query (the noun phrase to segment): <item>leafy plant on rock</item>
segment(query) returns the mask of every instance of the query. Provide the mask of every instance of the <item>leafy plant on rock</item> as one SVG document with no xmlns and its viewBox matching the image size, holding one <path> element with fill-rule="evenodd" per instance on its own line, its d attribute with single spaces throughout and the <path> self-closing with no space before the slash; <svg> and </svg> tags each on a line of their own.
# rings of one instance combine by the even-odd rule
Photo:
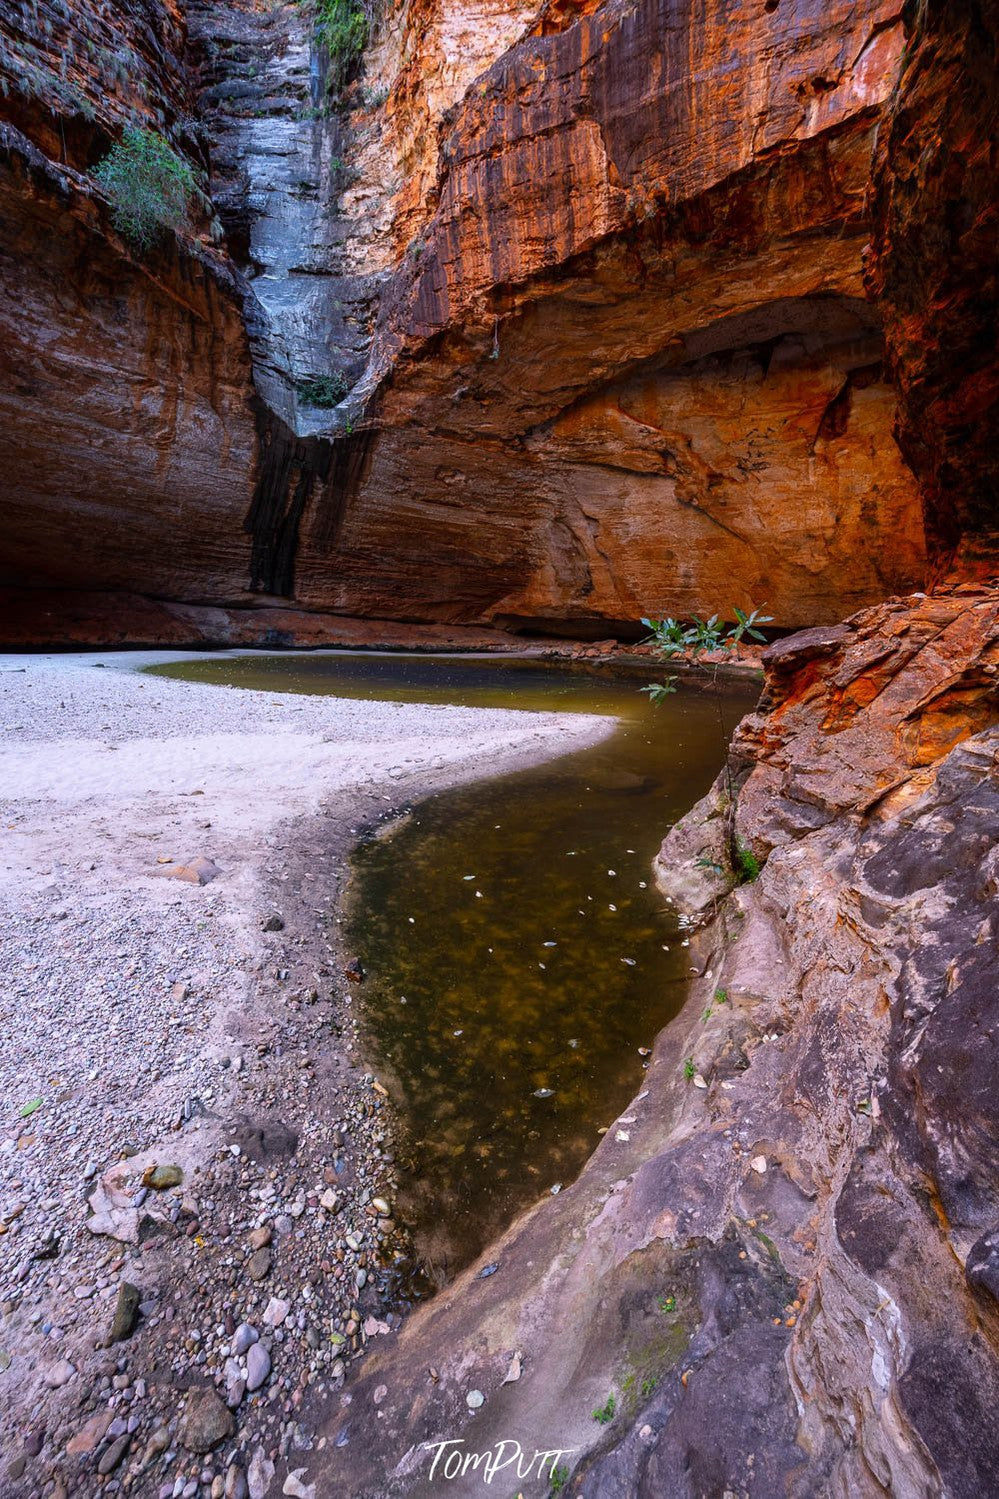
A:
<svg viewBox="0 0 999 1499">
<path fill-rule="evenodd" d="M 757 879 L 761 871 L 761 865 L 754 853 L 742 841 L 736 840 L 733 853 L 733 862 L 741 884 L 750 883 Z"/>
<path fill-rule="evenodd" d="M 327 51 L 330 67 L 328 85 L 330 94 L 339 98 L 356 70 L 368 41 L 370 26 L 368 15 L 359 0 L 317 0 L 315 15 L 315 34 L 317 42 Z"/>
<path fill-rule="evenodd" d="M 196 190 L 193 171 L 186 161 L 157 132 L 138 126 L 128 126 L 94 171 L 94 179 L 111 200 L 113 224 L 138 250 L 147 251 L 164 233 L 181 231 L 188 222 L 191 201 Z"/>
<path fill-rule="evenodd" d="M 712 686 L 716 681 L 719 662 L 705 663 L 701 658 L 707 653 L 731 651 L 746 638 L 762 643 L 767 640 L 760 626 L 773 622 L 773 617 L 764 614 L 757 608 L 745 611 L 733 605 L 734 623 L 723 621 L 717 613 L 704 620 L 696 616 L 688 623 L 669 617 L 657 620 L 643 617 L 642 622 L 651 632 L 648 641 L 653 644 L 665 662 L 684 655 L 692 668 L 708 669 L 713 663 Z M 727 762 L 725 768 L 726 791 L 722 800 L 728 828 L 728 857 L 736 881 L 743 884 L 755 880 L 760 872 L 760 861 L 734 834 L 733 824 L 734 794 Z M 662 682 L 648 684 L 641 689 L 657 706 L 677 690 L 678 676 L 669 674 Z M 695 867 L 707 869 L 720 878 L 726 871 L 717 860 L 702 856 L 695 860 Z M 726 737 L 720 695 L 714 694 L 722 740 Z"/>
<path fill-rule="evenodd" d="M 611 1392 L 603 1406 L 599 1407 L 592 1412 L 593 1420 L 602 1425 L 608 1424 L 612 1421 L 616 1410 L 616 1396 Z"/>
<path fill-rule="evenodd" d="M 307 376 L 296 383 L 297 394 L 304 404 L 321 409 L 330 409 L 338 405 L 350 389 L 349 381 L 341 370 L 330 373 Z"/>
</svg>

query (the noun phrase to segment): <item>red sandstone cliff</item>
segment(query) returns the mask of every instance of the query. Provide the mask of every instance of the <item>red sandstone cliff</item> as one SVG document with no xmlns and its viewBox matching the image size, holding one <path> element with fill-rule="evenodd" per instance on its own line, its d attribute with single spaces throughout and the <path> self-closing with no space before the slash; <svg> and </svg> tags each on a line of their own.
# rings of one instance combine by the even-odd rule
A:
<svg viewBox="0 0 999 1499">
<path fill-rule="evenodd" d="M 136 589 L 146 593 L 222 600 L 246 591 L 250 546 L 242 525 L 257 457 L 243 291 L 225 254 L 214 246 L 205 221 L 141 257 L 117 234 L 89 172 L 130 117 L 162 131 L 197 167 L 205 152 L 192 116 L 193 96 L 184 66 L 185 32 L 180 9 L 151 0 L 128 6 L 70 7 L 60 0 L 41 1 L 4 12 L 0 141 L 0 500 L 3 512 L 0 579 L 12 583 Z"/>
<path fill-rule="evenodd" d="M 685 0 L 648 0 L 631 7 L 438 5 L 389 10 L 335 136 L 346 162 L 330 190 L 322 181 L 290 185 L 322 212 L 306 214 L 312 264 L 275 265 L 271 233 L 262 272 L 251 246 L 255 204 L 269 195 L 253 175 L 281 132 L 308 113 L 307 45 L 293 7 L 133 5 L 112 24 L 142 36 L 124 80 L 98 60 L 68 74 L 74 94 L 55 86 L 68 21 L 57 0 L 40 0 L 34 12 L 44 43 L 8 22 L 4 41 L 12 73 L 33 47 L 25 92 L 10 91 L 0 191 L 4 193 L 2 332 L 8 352 L 1 390 L 5 525 L 0 574 L 6 582 L 112 588 L 189 603 L 251 603 L 261 592 L 315 611 L 605 633 L 649 610 L 687 611 L 764 598 L 783 626 L 834 619 L 926 575 L 920 493 L 892 437 L 896 396 L 883 375 L 879 303 L 865 300 L 860 260 L 870 234 L 870 157 L 904 47 L 898 6 L 887 2 L 692 7 Z M 135 258 L 111 229 L 86 175 L 135 103 L 197 161 L 208 151 L 230 249 L 212 244 L 208 203 L 194 233 Z M 327 358 L 355 387 L 340 412 L 294 414 L 286 401 L 297 358 Z M 258 328 L 276 274 L 308 300 L 306 351 L 278 370 L 279 306 L 265 358 Z M 317 126 L 319 163 L 331 158 L 330 125 Z M 265 413 L 268 399 L 302 436 Z"/>
</svg>

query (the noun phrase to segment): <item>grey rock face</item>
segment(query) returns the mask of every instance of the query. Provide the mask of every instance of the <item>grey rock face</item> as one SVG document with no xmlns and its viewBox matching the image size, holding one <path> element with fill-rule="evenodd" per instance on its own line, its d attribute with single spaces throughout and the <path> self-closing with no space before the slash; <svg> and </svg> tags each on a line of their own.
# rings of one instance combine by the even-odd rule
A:
<svg viewBox="0 0 999 1499">
<path fill-rule="evenodd" d="M 325 433 L 337 426 L 329 407 L 354 384 L 365 364 L 378 278 L 346 273 L 340 248 L 350 225 L 339 210 L 339 198 L 350 177 L 350 144 L 342 113 L 328 107 L 323 62 L 312 40 L 312 8 L 291 6 L 263 11 L 196 3 L 189 8 L 192 36 L 212 62 L 200 100 L 213 135 L 213 191 L 234 257 L 244 270 L 254 294 L 247 311 L 257 389 L 269 406 L 301 437 Z M 317 377 L 327 377 L 322 407 L 309 400 L 306 386 Z"/>
</svg>

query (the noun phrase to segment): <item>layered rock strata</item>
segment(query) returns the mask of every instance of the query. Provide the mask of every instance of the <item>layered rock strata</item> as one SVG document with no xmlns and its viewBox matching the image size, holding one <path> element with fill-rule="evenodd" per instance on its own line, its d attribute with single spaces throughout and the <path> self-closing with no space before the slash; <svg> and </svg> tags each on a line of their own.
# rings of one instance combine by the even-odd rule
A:
<svg viewBox="0 0 999 1499">
<path fill-rule="evenodd" d="M 61 0 L 40 1 L 7 11 L 2 23 L 0 138 L 0 332 L 3 348 L 0 399 L 0 501 L 4 518 L 0 573 L 3 582 L 137 590 L 145 594 L 224 600 L 247 593 L 251 547 L 244 523 L 258 450 L 244 306 L 247 293 L 215 241 L 206 198 L 195 200 L 188 236 L 164 238 L 147 256 L 134 252 L 111 223 L 110 206 L 89 173 L 130 119 L 162 134 L 195 170 L 203 169 L 207 153 L 193 116 L 194 99 L 185 68 L 185 27 L 179 6 L 152 0 L 130 6 L 70 7 Z"/>
<path fill-rule="evenodd" d="M 303 528 L 297 586 L 310 604 L 333 587 L 336 607 L 382 614 L 402 595 L 421 617 L 474 618 L 556 629 L 568 620 L 627 620 L 650 610 L 691 611 L 732 592 L 767 602 L 786 625 L 826 619 L 922 577 L 923 539 L 914 482 L 890 440 L 894 398 L 881 377 L 878 320 L 863 300 L 859 252 L 869 229 L 863 208 L 874 129 L 903 43 L 898 13 L 890 5 L 832 8 L 819 17 L 726 6 L 724 15 L 648 0 L 634 9 L 611 4 L 551 34 L 523 39 L 486 71 L 446 120 L 432 214 L 383 296 L 367 382 L 379 378 L 370 418 L 377 428 L 368 464 L 332 538 Z M 437 567 L 416 577 L 413 532 L 435 536 Z M 874 546 L 874 535 L 892 534 L 891 549 Z"/>
<path fill-rule="evenodd" d="M 78 20 L 115 29 L 59 76 L 70 20 L 59 0 L 38 0 L 29 29 L 4 26 L 7 68 L 28 81 L 0 104 L 5 119 L 3 334 L 10 352 L 0 400 L 4 446 L 2 577 L 9 583 L 120 590 L 188 603 L 250 604 L 258 593 L 312 612 L 605 634 L 641 614 L 766 602 L 783 626 L 825 621 L 922 579 L 926 556 L 917 484 L 891 438 L 895 398 L 882 373 L 879 313 L 864 301 L 861 271 L 873 136 L 895 80 L 904 37 L 896 3 L 691 6 L 684 0 L 569 7 L 425 4 L 387 11 L 374 30 L 363 71 L 330 113 L 322 89 L 323 61 L 295 7 L 158 3 Z M 204 190 L 188 231 L 141 259 L 115 234 L 88 172 L 130 115 L 164 132 L 201 172 Z M 321 376 L 341 405 L 316 407 L 308 382 Z"/>
<path fill-rule="evenodd" d="M 770 651 L 762 703 L 738 733 L 729 767 L 694 822 L 725 816 L 763 865 L 759 877 L 730 891 L 690 947 L 698 974 L 687 1007 L 660 1037 L 641 1091 L 572 1187 L 530 1211 L 456 1283 L 410 1320 L 393 1348 L 375 1355 L 335 1415 L 317 1491 L 334 1494 L 349 1476 L 356 1494 L 431 1494 L 433 1452 L 483 1454 L 515 1440 L 527 1452 L 572 1449 L 556 1461 L 573 1473 L 565 1491 L 586 1496 L 742 1495 L 981 1496 L 999 1482 L 999 1451 L 990 1414 L 999 1393 L 995 1056 L 999 920 L 994 834 L 999 807 L 999 594 L 970 590 L 868 610 L 834 631 L 807 632 Z M 663 845 L 659 882 L 680 901 L 695 852 L 682 822 Z M 470 1465 L 448 1491 L 477 1493 L 482 1472 Z"/>
</svg>

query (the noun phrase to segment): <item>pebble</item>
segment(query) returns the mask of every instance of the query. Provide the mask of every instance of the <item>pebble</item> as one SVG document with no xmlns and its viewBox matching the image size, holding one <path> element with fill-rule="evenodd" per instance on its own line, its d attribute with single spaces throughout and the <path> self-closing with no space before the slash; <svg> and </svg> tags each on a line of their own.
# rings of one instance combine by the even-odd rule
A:
<svg viewBox="0 0 999 1499">
<path fill-rule="evenodd" d="M 286 1319 L 290 1308 L 290 1301 L 275 1297 L 271 1297 L 263 1314 L 263 1321 L 268 1325 L 275 1328 L 280 1327 Z"/>
<path fill-rule="evenodd" d="M 292 1499 L 315 1499 L 316 1485 L 303 1483 L 302 1476 L 304 1469 L 298 1469 L 289 1473 L 282 1488 L 282 1494 L 288 1496 Z"/>
<path fill-rule="evenodd" d="M 241 1467 L 234 1463 L 229 1466 L 225 1476 L 224 1491 L 225 1499 L 247 1499 L 248 1491 L 246 1476 Z"/>
<path fill-rule="evenodd" d="M 275 1470 L 273 1462 L 267 1458 L 262 1449 L 257 1448 L 252 1456 L 247 1473 L 247 1480 L 250 1499 L 264 1499 L 272 1482 Z"/>
<path fill-rule="evenodd" d="M 100 1458 L 97 1470 L 100 1475 L 105 1476 L 112 1472 L 122 1460 L 129 1449 L 131 1442 L 131 1437 L 126 1434 L 116 1439 Z"/>
<path fill-rule="evenodd" d="M 266 1278 L 271 1268 L 271 1251 L 269 1247 L 263 1247 L 252 1254 L 246 1265 L 246 1273 L 253 1280 L 258 1282 Z"/>
<path fill-rule="evenodd" d="M 247 1352 L 247 1366 L 246 1387 L 248 1392 L 252 1393 L 261 1388 L 268 1378 L 271 1370 L 271 1359 L 269 1354 L 262 1344 L 258 1342 L 251 1345 Z"/>
<path fill-rule="evenodd" d="M 235 1357 L 239 1357 L 246 1353 L 250 1346 L 258 1341 L 259 1335 L 256 1329 L 249 1324 L 244 1322 L 237 1327 L 232 1343 L 232 1352 Z"/>
<path fill-rule="evenodd" d="M 165 1426 L 159 1426 L 151 1435 L 143 1452 L 141 1465 L 143 1469 L 147 1468 L 159 1454 L 165 1452 L 169 1446 L 170 1440 L 169 1428 Z"/>
<path fill-rule="evenodd" d="M 183 1172 L 179 1165 L 173 1164 L 151 1165 L 142 1176 L 143 1185 L 156 1191 L 167 1190 L 181 1184 L 183 1180 Z"/>
<path fill-rule="evenodd" d="M 477 1389 L 473 1389 L 466 1395 L 466 1403 L 470 1409 L 478 1409 L 484 1404 L 485 1398 L 484 1393 Z"/>
<path fill-rule="evenodd" d="M 111 1418 L 109 1411 L 104 1410 L 91 1417 L 66 1444 L 67 1455 L 74 1456 L 91 1453 L 104 1437 L 109 1427 Z"/>
<path fill-rule="evenodd" d="M 54 1389 L 62 1387 L 72 1379 L 76 1372 L 75 1367 L 67 1360 L 63 1359 L 54 1364 L 45 1374 L 45 1382 L 49 1387 Z"/>
<path fill-rule="evenodd" d="M 111 1344 L 127 1339 L 133 1330 L 137 1319 L 141 1300 L 141 1294 L 137 1287 L 126 1281 L 120 1284 L 109 1340 Z"/>
<path fill-rule="evenodd" d="M 235 1424 L 231 1412 L 213 1389 L 198 1389 L 190 1393 L 187 1406 L 179 1427 L 179 1438 L 186 1450 L 199 1454 L 208 1453 L 235 1432 Z"/>
</svg>

